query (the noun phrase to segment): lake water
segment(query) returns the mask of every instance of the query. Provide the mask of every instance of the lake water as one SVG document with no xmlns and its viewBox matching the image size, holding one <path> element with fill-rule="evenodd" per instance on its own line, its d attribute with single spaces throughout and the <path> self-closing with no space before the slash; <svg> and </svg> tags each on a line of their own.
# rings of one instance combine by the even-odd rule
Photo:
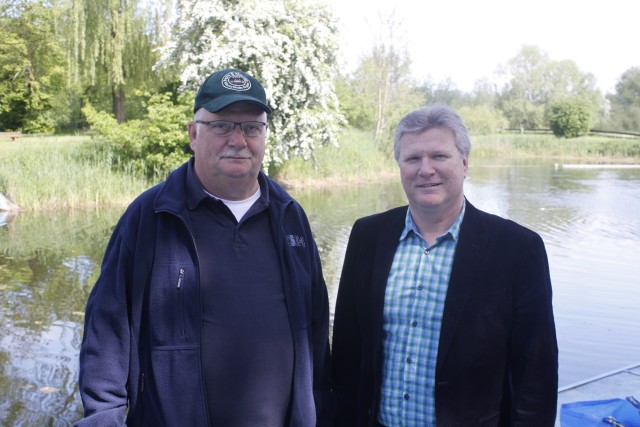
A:
<svg viewBox="0 0 640 427">
<path fill-rule="evenodd" d="M 467 198 L 478 208 L 512 219 L 540 233 L 547 245 L 554 290 L 554 306 L 560 352 L 560 385 L 566 385 L 635 363 L 640 359 L 640 168 L 571 168 L 544 161 L 476 161 L 472 159 L 469 176 L 465 185 Z M 112 229 L 123 209 L 93 211 L 22 214 L 8 221 L 0 217 L 0 357 L 3 369 L 0 373 L 0 426 L 68 425 L 81 415 L 81 405 L 77 391 L 77 356 L 81 340 L 84 304 L 97 275 L 104 249 Z M 339 276 L 350 228 L 356 218 L 406 203 L 400 184 L 394 181 L 383 183 L 364 183 L 358 187 L 327 190 L 293 190 L 293 194 L 306 209 L 319 245 L 332 306 L 335 301 Z"/>
</svg>

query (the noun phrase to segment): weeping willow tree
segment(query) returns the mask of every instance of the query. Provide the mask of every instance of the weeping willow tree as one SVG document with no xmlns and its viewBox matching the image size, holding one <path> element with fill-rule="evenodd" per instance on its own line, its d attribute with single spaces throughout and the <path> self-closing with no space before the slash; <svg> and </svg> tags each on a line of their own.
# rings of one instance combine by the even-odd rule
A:
<svg viewBox="0 0 640 427">
<path fill-rule="evenodd" d="M 110 97 L 113 114 L 120 124 L 125 120 L 125 103 L 127 96 L 134 88 L 141 89 L 156 87 L 162 80 L 152 68 L 158 58 L 154 50 L 164 42 L 165 31 L 163 25 L 169 17 L 165 14 L 158 19 L 158 10 L 170 12 L 170 2 L 160 0 L 151 7 L 142 0 L 70 0 L 69 10 L 70 14 L 69 65 L 69 86 L 80 85 L 91 98 Z M 155 16 L 144 10 L 155 10 Z"/>
</svg>

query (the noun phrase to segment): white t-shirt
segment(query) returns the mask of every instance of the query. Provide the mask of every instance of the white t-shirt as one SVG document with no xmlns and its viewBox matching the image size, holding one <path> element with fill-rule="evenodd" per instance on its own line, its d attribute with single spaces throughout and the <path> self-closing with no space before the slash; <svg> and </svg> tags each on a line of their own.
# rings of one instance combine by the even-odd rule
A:
<svg viewBox="0 0 640 427">
<path fill-rule="evenodd" d="M 237 201 L 228 200 L 220 198 L 204 190 L 206 194 L 215 199 L 222 201 L 231 211 L 236 218 L 239 223 L 241 219 L 261 195 L 260 187 L 258 187 L 257 191 L 250 197 L 248 199 Z"/>
</svg>

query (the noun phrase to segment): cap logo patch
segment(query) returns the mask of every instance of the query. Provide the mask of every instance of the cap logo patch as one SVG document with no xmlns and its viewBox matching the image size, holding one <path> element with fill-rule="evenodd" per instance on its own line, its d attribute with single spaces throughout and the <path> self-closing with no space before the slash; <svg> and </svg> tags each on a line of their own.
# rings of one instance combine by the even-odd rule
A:
<svg viewBox="0 0 640 427">
<path fill-rule="evenodd" d="M 241 74 L 237 72 L 228 72 L 222 79 L 221 83 L 223 87 L 230 90 L 239 91 L 248 91 L 251 87 L 251 83 L 246 77 Z"/>
</svg>

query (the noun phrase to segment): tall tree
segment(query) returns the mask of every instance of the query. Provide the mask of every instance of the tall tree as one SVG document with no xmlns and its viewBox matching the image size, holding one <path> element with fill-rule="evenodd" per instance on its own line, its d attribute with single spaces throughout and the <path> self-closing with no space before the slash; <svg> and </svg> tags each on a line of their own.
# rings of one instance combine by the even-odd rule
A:
<svg viewBox="0 0 640 427">
<path fill-rule="evenodd" d="M 90 92 L 98 94 L 106 89 L 111 99 L 112 111 L 119 123 L 125 121 L 125 103 L 128 91 L 155 81 L 153 67 L 157 59 L 155 50 L 160 29 L 153 25 L 152 16 L 147 16 L 141 6 L 141 0 L 70 0 L 70 26 L 71 30 L 69 41 L 71 84 L 79 82 L 84 86 L 91 88 Z"/>
<path fill-rule="evenodd" d="M 410 60 L 406 51 L 399 40 L 402 36 L 398 34 L 403 24 L 395 18 L 395 10 L 381 19 L 380 34 L 372 49 L 370 56 L 363 65 L 373 82 L 376 99 L 376 120 L 375 137 L 377 141 L 381 141 L 387 135 L 395 117 L 390 117 L 389 111 L 396 100 L 406 93 L 407 84 L 410 79 Z"/>
<path fill-rule="evenodd" d="M 351 75 L 341 77 L 341 107 L 344 107 L 351 125 L 360 128 L 373 130 L 376 141 L 385 152 L 391 152 L 391 130 L 404 114 L 419 106 L 423 101 L 419 92 L 415 90 L 410 74 L 411 61 L 403 45 L 401 31 L 402 23 L 396 20 L 394 11 L 380 18 L 380 27 L 370 52 L 364 57 Z"/>
<path fill-rule="evenodd" d="M 305 1 L 285 0 L 179 0 L 179 17 L 174 38 L 163 51 L 161 65 L 176 64 L 183 69 L 181 80 L 185 89 L 195 90 L 208 75 L 215 70 L 227 67 L 239 68 L 257 77 L 265 87 L 269 103 L 274 110 L 269 119 L 271 130 L 264 162 L 264 166 L 273 170 L 292 156 L 311 157 L 316 146 L 329 143 L 337 144 L 336 136 L 343 119 L 339 112 L 333 81 L 335 71 L 337 47 L 335 19 L 326 7 Z"/>
<path fill-rule="evenodd" d="M 56 27 L 59 10 L 58 5 L 40 0 L 18 1 L 7 4 L 0 12 L 0 129 L 20 129 L 26 132 L 47 132 L 53 130 L 55 122 L 52 118 L 52 98 L 64 85 L 63 70 L 64 59 L 61 48 L 57 41 Z"/>
<path fill-rule="evenodd" d="M 611 130 L 640 132 L 640 67 L 632 67 L 623 73 L 616 85 L 614 93 L 607 96 L 611 106 L 610 118 L 608 122 L 608 126 Z"/>
<path fill-rule="evenodd" d="M 589 73 L 582 73 L 574 62 L 569 60 L 557 61 L 550 60 L 547 54 L 540 50 L 537 46 L 525 45 L 515 57 L 508 61 L 505 72 L 508 82 L 499 97 L 498 105 L 508 119 L 512 127 L 523 128 L 537 128 L 546 127 L 547 122 L 546 109 L 551 100 L 568 96 L 577 96 L 583 98 L 591 104 L 594 111 L 599 110 L 602 99 L 600 92 L 596 89 L 594 76 Z"/>
</svg>

